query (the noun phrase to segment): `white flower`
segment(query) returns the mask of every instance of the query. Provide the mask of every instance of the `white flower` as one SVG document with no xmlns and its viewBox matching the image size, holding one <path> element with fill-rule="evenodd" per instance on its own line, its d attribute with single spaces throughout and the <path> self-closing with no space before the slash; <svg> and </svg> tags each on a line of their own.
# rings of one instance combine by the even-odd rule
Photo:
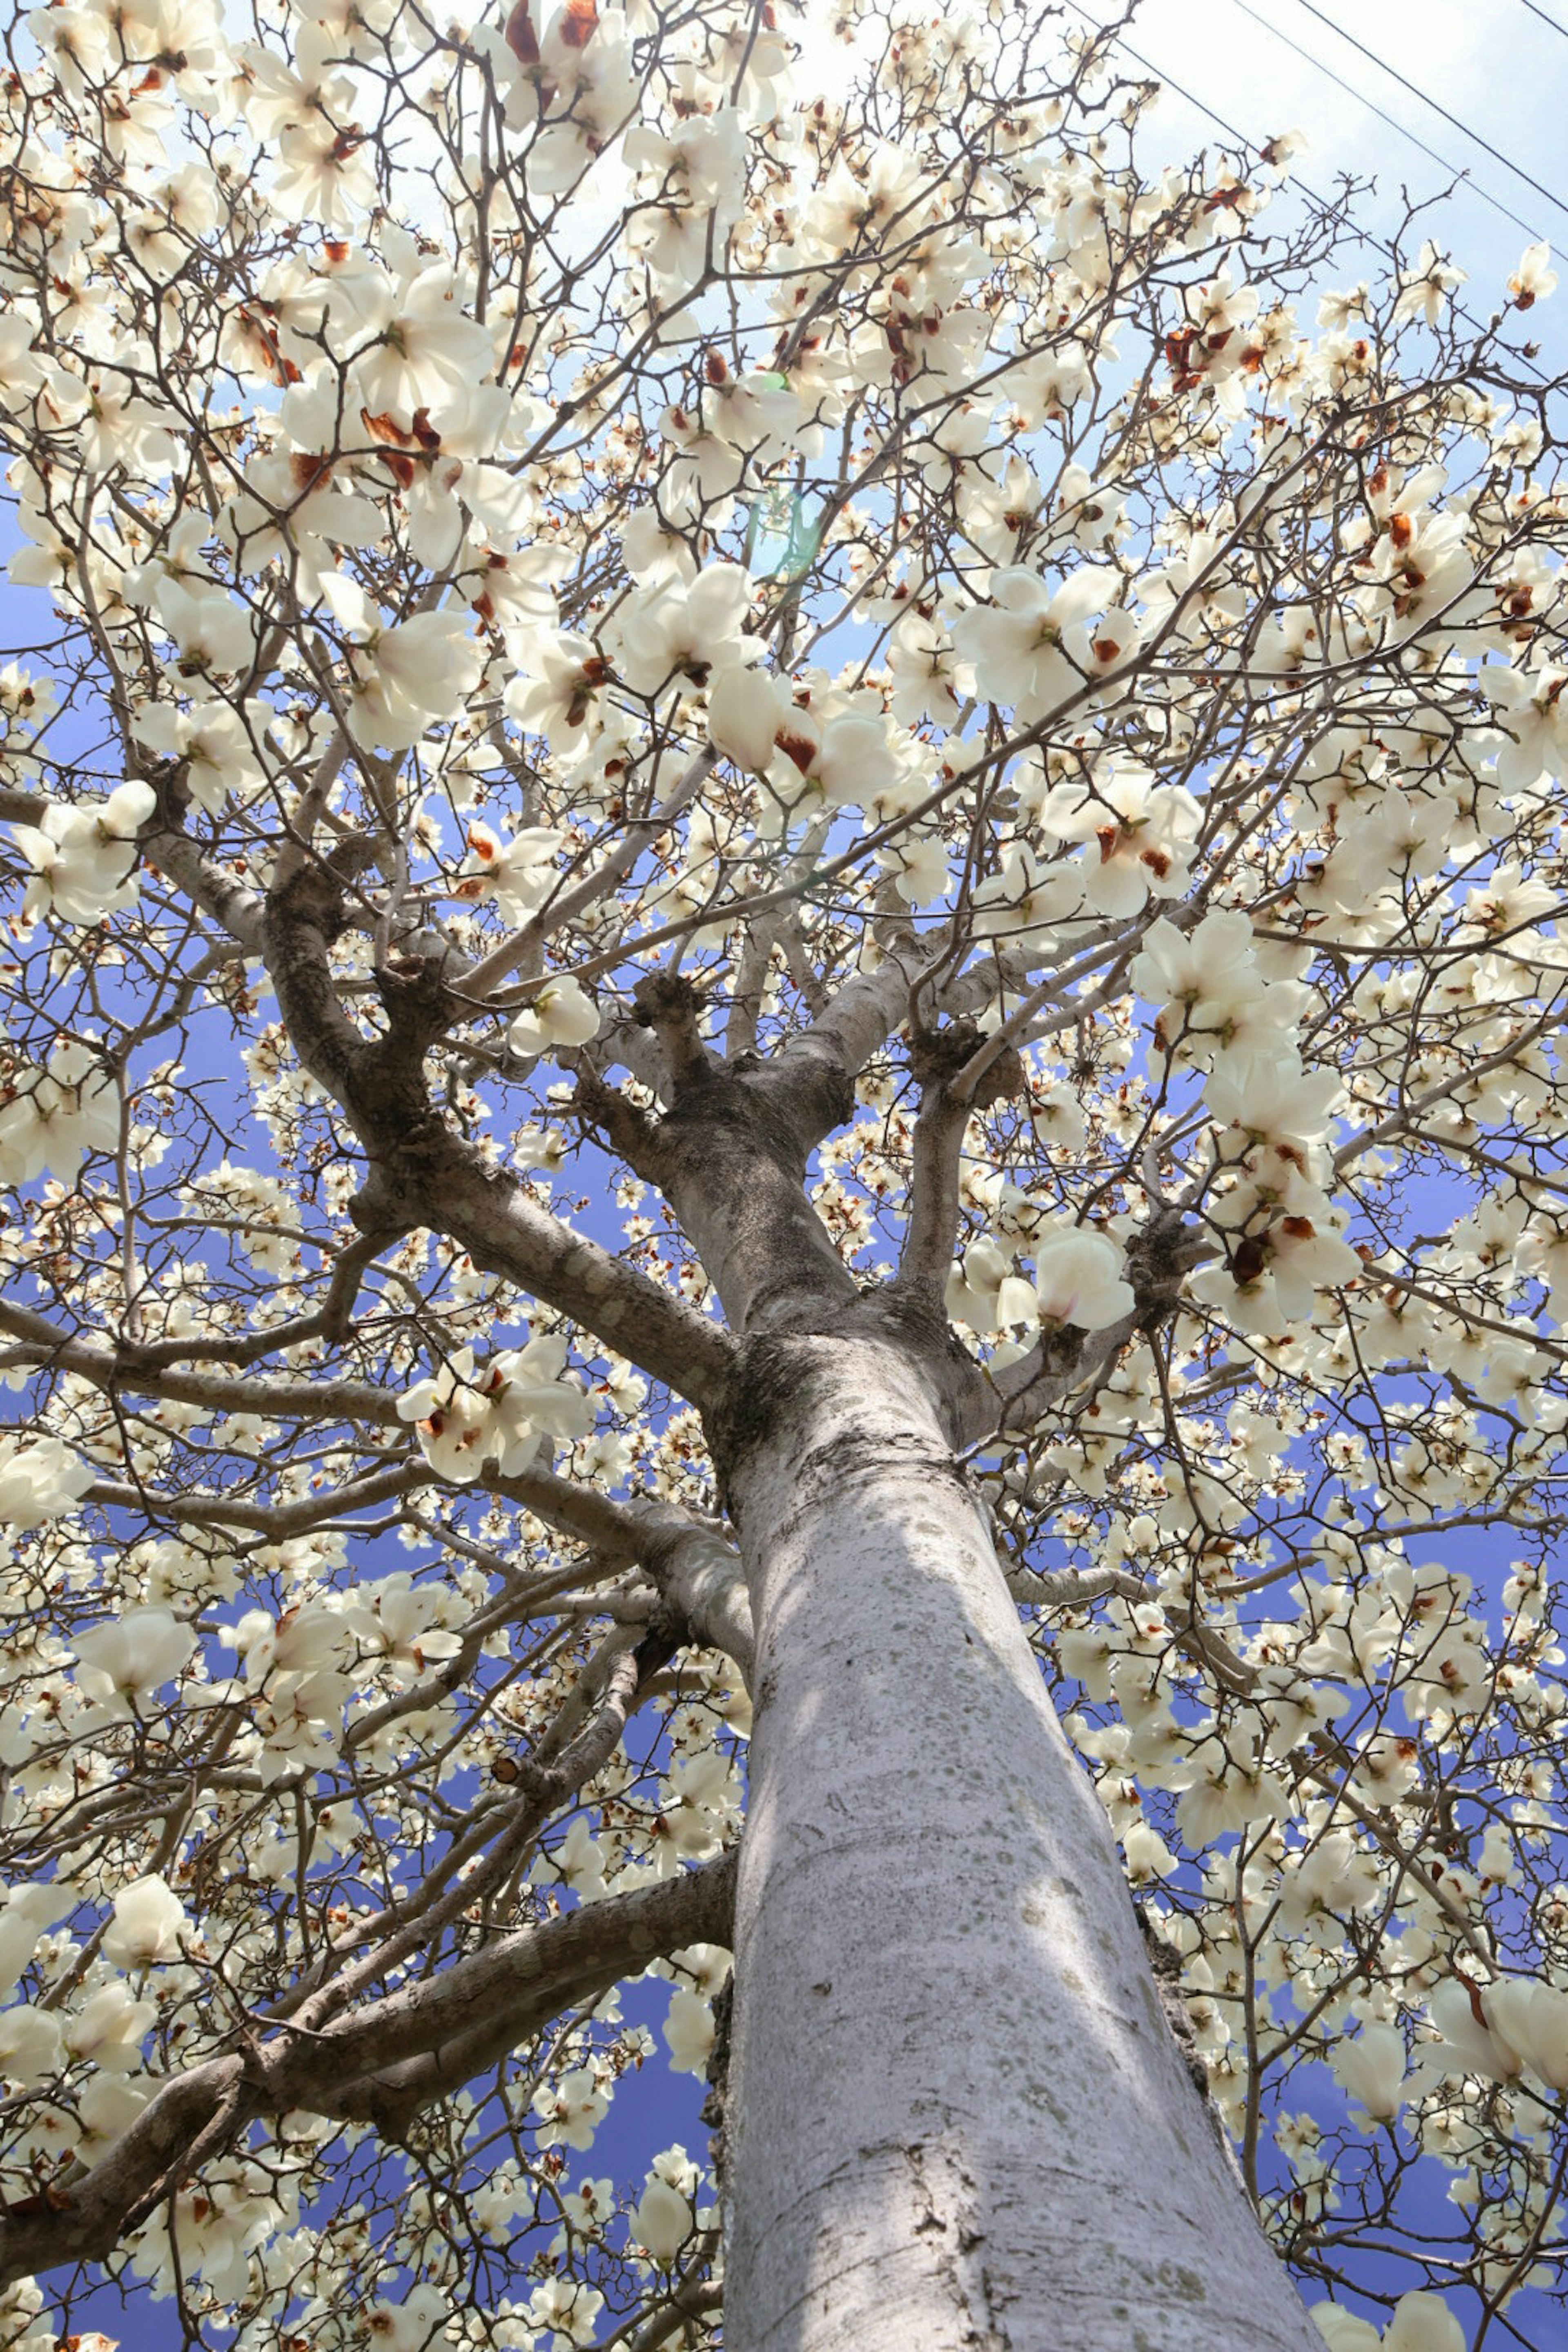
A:
<svg viewBox="0 0 1568 2352">
<path fill-rule="evenodd" d="M 39 1938 L 71 1912 L 75 1898 L 71 1886 L 45 1882 L 29 1882 L 12 1886 L 5 1894 L 0 1911 L 0 1999 L 9 1994 L 34 1957 Z"/>
<path fill-rule="evenodd" d="M 1342 2306 L 1325 2302 L 1311 2307 L 1310 2315 L 1331 2352 L 1378 2352 L 1380 2336 L 1376 2326 L 1345 2310 Z"/>
<path fill-rule="evenodd" d="M 362 745 L 392 751 L 410 748 L 436 723 L 454 717 L 477 682 L 484 663 L 481 649 L 467 632 L 465 614 L 449 609 L 421 613 L 389 625 L 360 584 L 341 572 L 322 575 L 321 595 L 349 643 L 349 665 L 355 682 L 350 714 L 355 737 Z"/>
<path fill-rule="evenodd" d="M 195 1647 L 195 1634 L 164 1607 L 132 1609 L 117 1620 L 77 1637 L 77 1684 L 90 1699 L 116 1706 L 147 1697 L 177 1677 Z"/>
<path fill-rule="evenodd" d="M 1401 2297 L 1382 2339 L 1382 2352 L 1466 2352 L 1465 2335 L 1458 2317 L 1437 2294 L 1418 2291 Z"/>
<path fill-rule="evenodd" d="M 1308 1216 L 1290 1214 L 1270 1228 L 1265 1239 L 1268 1268 L 1281 1313 L 1290 1320 L 1305 1319 L 1312 1314 L 1317 1289 L 1338 1286 L 1353 1280 L 1364 1271 L 1357 1253 L 1336 1233 L 1318 1230 Z"/>
<path fill-rule="evenodd" d="M 1099 912 L 1117 919 L 1139 913 L 1150 897 L 1178 898 L 1186 887 L 1200 814 L 1197 802 L 1184 787 L 1159 785 L 1151 772 L 1128 761 L 1102 761 L 1092 779 L 1064 782 L 1052 792 L 1038 814 L 1042 832 L 1057 840 L 1085 844 L 1087 855 L 1078 871 L 1086 902 Z"/>
<path fill-rule="evenodd" d="M 283 128 L 277 135 L 278 167 L 270 188 L 271 202 L 285 219 L 312 222 L 329 229 L 349 229 L 375 204 L 374 146 L 341 130 L 330 118 L 318 115 Z"/>
<path fill-rule="evenodd" d="M 755 659 L 763 650 L 761 640 L 744 638 L 742 628 L 750 608 L 752 584 L 749 573 L 737 564 L 716 563 L 707 566 L 694 580 L 667 579 L 636 590 L 616 618 L 616 668 L 634 692 L 651 696 L 676 676 L 701 684 L 711 671 Z"/>
<path fill-rule="evenodd" d="M 1395 325 L 1417 316 L 1423 316 L 1428 325 L 1435 325 L 1445 306 L 1459 286 L 1466 282 L 1467 273 L 1443 260 L 1436 245 L 1429 239 L 1424 243 L 1411 275 L 1404 279 L 1393 316 Z"/>
<path fill-rule="evenodd" d="M 371 2307 L 366 2322 L 372 2345 L 381 2352 L 423 2352 L 443 2343 L 446 2325 L 452 2314 L 449 2303 L 431 2284 L 418 2281 L 401 2292 L 395 2304 L 381 2300 Z"/>
<path fill-rule="evenodd" d="M 673 2263 L 693 2228 L 692 2208 L 685 2196 L 667 2181 L 655 2175 L 650 2178 L 631 2219 L 632 2237 L 656 2263 L 668 2268 Z"/>
<path fill-rule="evenodd" d="M 192 589 L 167 576 L 158 583 L 154 596 L 160 618 L 178 650 L 180 672 L 186 677 L 220 672 L 240 673 L 248 667 L 256 649 L 252 620 L 247 609 L 212 583 L 199 583 Z"/>
<path fill-rule="evenodd" d="M 113 1919 L 105 1936 L 102 1949 L 109 1960 L 126 1970 L 139 1969 L 181 1958 L 180 1937 L 191 1925 L 176 1895 L 161 1875 L 151 1874 L 121 1890 L 114 1898 Z"/>
<path fill-rule="evenodd" d="M 1507 790 L 1534 783 L 1543 772 L 1561 778 L 1568 761 L 1568 669 L 1544 668 L 1524 671 L 1493 666 L 1482 669 L 1478 683 L 1500 715 L 1500 723 L 1512 740 L 1497 755 L 1498 780 Z"/>
<path fill-rule="evenodd" d="M 14 1441 L 0 1448 L 0 1526 L 25 1532 L 74 1510 L 93 1481 L 92 1468 L 57 1439 L 46 1437 L 25 1444 Z"/>
<path fill-rule="evenodd" d="M 1034 1285 L 1040 1321 L 1091 1332 L 1111 1327 L 1132 1311 L 1135 1302 L 1132 1289 L 1123 1277 L 1124 1254 L 1112 1237 L 1073 1225 L 1058 1225 L 1036 1242 Z"/>
<path fill-rule="evenodd" d="M 978 1332 L 989 1332 L 1020 1323 L 1034 1328 L 1039 1318 L 1039 1299 L 1034 1283 L 1016 1272 L 1012 1258 L 987 1234 L 971 1243 L 948 1276 L 945 1302 L 948 1316 L 963 1321 Z"/>
<path fill-rule="evenodd" d="M 1409 2095 L 1404 2036 L 1394 2024 L 1374 2022 L 1364 2026 L 1356 2039 L 1342 2041 L 1332 2053 L 1331 2068 L 1342 2087 L 1378 2122 L 1391 2121 Z"/>
<path fill-rule="evenodd" d="M 222 814 L 230 797 L 260 781 L 260 770 L 239 715 L 222 702 L 199 703 L 184 713 L 166 701 L 145 706 L 134 714 L 132 729 L 139 741 L 165 756 L 182 761 L 186 787 L 198 806 L 215 815 Z"/>
<path fill-rule="evenodd" d="M 1452 1976 L 1438 1986 L 1427 2000 L 1430 2018 L 1443 2037 L 1443 2044 L 1456 2053 L 1466 2068 L 1506 2083 L 1528 2071 L 1554 2090 L 1568 2089 L 1568 1992 L 1539 1981 L 1517 1978 L 1504 1979 L 1479 1990 L 1468 1981 Z"/>
<path fill-rule="evenodd" d="M 136 903 L 136 835 L 156 807 L 156 796 L 149 784 L 134 780 L 123 783 L 100 803 L 51 803 L 38 825 L 17 824 L 14 835 L 35 873 L 24 903 L 29 918 L 49 910 L 71 924 L 92 925 Z"/>
<path fill-rule="evenodd" d="M 79 2010 L 63 2018 L 64 2042 L 73 2058 L 117 2072 L 129 2072 L 138 2065 L 142 2042 L 159 2014 L 155 2002 L 136 2000 L 123 1981 L 103 1985 L 91 1993 Z"/>
<path fill-rule="evenodd" d="M 1220 1027 L 1238 1008 L 1261 992 L 1263 982 L 1257 966 L 1250 918 L 1237 909 L 1213 909 L 1190 932 L 1184 933 L 1163 917 L 1152 923 L 1144 935 L 1142 949 L 1130 966 L 1130 982 L 1143 1000 L 1162 1007 L 1162 1025 L 1173 1030 L 1182 1013 L 1194 1027 Z"/>
<path fill-rule="evenodd" d="M 47 2080 L 59 2066 L 61 2047 L 61 2024 L 55 2012 L 20 2004 L 0 2012 L 0 2076 L 19 2084 L 29 2084 Z"/>
<path fill-rule="evenodd" d="M 929 904 L 944 897 L 952 880 L 946 847 L 938 835 L 906 835 L 879 853 L 879 861 L 896 894 L 909 905 Z"/>
<path fill-rule="evenodd" d="M 476 821 L 468 828 L 468 856 L 457 881 L 456 897 L 468 901 L 493 899 L 506 921 L 518 924 L 544 903 L 554 877 L 554 858 L 564 836 L 552 828 L 529 828 L 510 835 L 499 835 L 487 825 Z"/>
<path fill-rule="evenodd" d="M 569 1349 L 563 1337 L 542 1335 L 519 1350 L 499 1352 L 481 1371 L 476 1371 L 472 1349 L 462 1349 L 398 1401 L 399 1418 L 414 1423 L 425 1457 L 444 1475 L 465 1483 L 477 1478 L 486 1463 L 493 1460 L 505 1476 L 521 1471 L 536 1458 L 546 1435 L 569 1444 L 593 1428 L 594 1407 L 579 1387 L 561 1376 Z"/>
<path fill-rule="evenodd" d="M 714 2040 L 715 2027 L 710 2003 L 697 1991 L 682 1987 L 673 1994 L 662 2030 L 670 2053 L 670 2071 L 702 2075 Z"/>
<path fill-rule="evenodd" d="M 547 981 L 511 1024 L 507 1035 L 510 1050 L 521 1058 L 534 1058 L 555 1046 L 578 1046 L 590 1041 L 599 1032 L 600 1012 L 575 979 L 562 977 Z"/>
<path fill-rule="evenodd" d="M 591 2067 L 569 2070 L 551 2083 L 542 2084 L 534 2095 L 533 2110 L 542 2119 L 537 2137 L 542 2148 L 563 2143 L 582 2151 L 590 2147 L 599 2122 L 608 2111 L 609 2100 Z"/>
<path fill-rule="evenodd" d="M 1177 1867 L 1176 1858 L 1152 1824 L 1140 1817 L 1130 1822 L 1122 1839 L 1128 1877 L 1131 1884 L 1137 1886 L 1171 1875 Z"/>
<path fill-rule="evenodd" d="M 1350 1832 L 1341 1830 L 1319 1836 L 1310 1847 L 1289 1855 L 1281 1873 L 1278 1916 L 1282 1932 L 1297 1933 L 1313 1920 L 1366 1910 L 1381 1899 L 1384 1886 L 1376 1862 L 1359 1848 Z"/>
<path fill-rule="evenodd" d="M 23 405 L 42 384 L 45 368 L 30 348 L 35 327 L 27 317 L 13 312 L 0 317 L 0 406 L 10 412 Z"/>
<path fill-rule="evenodd" d="M 1551 250 L 1549 243 L 1541 241 L 1526 247 L 1516 272 L 1508 279 L 1507 289 L 1514 307 L 1523 310 L 1531 308 L 1536 300 L 1549 296 L 1554 291 L 1558 282 L 1556 275 L 1550 267 Z"/>
<path fill-rule="evenodd" d="M 772 764 L 778 737 L 802 718 L 787 680 L 757 668 L 731 665 L 721 670 L 710 684 L 708 696 L 708 732 L 714 746 L 736 764 L 763 774 Z"/>
<path fill-rule="evenodd" d="M 594 2342 L 597 2319 L 605 2300 L 600 2292 L 582 2283 L 556 2276 L 534 2287 L 526 2315 L 530 2327 L 554 2330 L 550 2339 L 551 2352 L 573 2352 L 573 2347 L 586 2347 Z"/>
<path fill-rule="evenodd" d="M 352 365 L 364 407 L 373 415 L 391 415 L 402 423 L 411 422 L 416 410 L 436 413 L 454 398 L 465 403 L 471 390 L 492 373 L 495 356 L 485 327 L 465 316 L 454 295 L 453 273 L 445 264 L 425 269 L 398 294 L 383 279 L 365 304 L 366 321 L 377 333 L 377 341 L 356 354 Z"/>
<path fill-rule="evenodd" d="M 1266 1142 L 1289 1153 L 1324 1137 L 1341 1097 L 1340 1080 L 1331 1070 L 1308 1074 L 1294 1051 L 1288 1051 L 1272 1062 L 1248 1060 L 1239 1063 L 1222 1057 L 1206 1085 L 1207 1104 L 1214 1116 L 1257 1142 Z"/>
<path fill-rule="evenodd" d="M 1055 585 L 1026 567 L 1003 569 L 991 575 L 992 604 L 959 614 L 952 623 L 951 635 L 958 655 L 973 665 L 978 692 L 984 700 L 1011 706 L 1021 722 L 1041 720 L 1090 680 L 1103 677 L 1127 657 L 1136 643 L 1136 623 L 1126 612 L 1110 616 L 1114 625 L 1090 629 L 1088 616 L 1105 612 L 1121 587 L 1118 573 L 1104 566 L 1083 566 Z"/>
<path fill-rule="evenodd" d="M 55 1047 L 46 1071 L 16 1071 L 10 1082 L 15 1097 L 0 1107 L 0 1182 L 28 1182 L 46 1169 L 67 1182 L 73 1181 L 89 1152 L 113 1150 L 121 1139 L 121 1096 L 114 1078 L 88 1044 L 77 1040 Z"/>
</svg>

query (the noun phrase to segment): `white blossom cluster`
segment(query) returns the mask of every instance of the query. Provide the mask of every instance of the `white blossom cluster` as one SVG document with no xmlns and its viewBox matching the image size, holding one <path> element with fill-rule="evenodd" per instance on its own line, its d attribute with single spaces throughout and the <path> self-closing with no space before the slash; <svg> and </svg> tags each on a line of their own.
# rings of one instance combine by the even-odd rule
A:
<svg viewBox="0 0 1568 2352">
<path fill-rule="evenodd" d="M 164 2084 L 331 1982 L 309 2037 L 520 1936 L 679 1886 L 741 1837 L 751 1667 L 722 1493 L 699 1412 L 605 1302 L 680 1305 L 710 1333 L 736 1198 L 696 1241 L 658 1177 L 691 1095 L 823 1031 L 857 1044 L 852 1111 L 814 1146 L 799 1218 L 862 1296 L 924 1244 L 920 1056 L 960 1036 L 968 1070 L 927 1286 L 996 1413 L 969 1453 L 1006 1575 L 1183 1996 L 1213 2101 L 1332 2352 L 1448 2352 L 1545 2303 L 1568 2226 L 1568 1911 L 1557 1556 L 1568 1517 L 1568 1075 L 1563 1071 L 1568 497 L 1512 328 L 1556 287 L 1542 246 L 1466 320 L 1463 272 L 1436 239 L 1343 283 L 1333 228 L 1279 193 L 1292 142 L 1152 169 L 1142 100 L 1095 38 L 1000 7 L 510 6 L 462 5 L 440 31 L 391 1 L 67 0 L 26 17 L 27 52 L 0 92 L 0 426 L 31 650 L 0 674 L 5 885 L 0 1697 L 0 2199 L 58 2214 Z M 345 2093 L 247 2120 L 127 2231 L 130 2279 L 240 2343 L 556 2351 L 637 2333 L 680 2284 L 722 2280 L 713 2166 L 672 2142 L 626 2181 L 580 2177 L 628 2072 L 657 2062 L 690 2095 L 719 2061 L 727 1950 L 696 1940 L 625 1967 L 669 1986 L 658 2037 L 597 1991 L 435 2095 L 395 2142 Z M 722 1553 L 720 1607 L 658 1655 L 673 1575 L 648 1514 Z M 64 2321 L 25 2283 L 0 2304 L 0 2339 L 46 2352 Z M 690 1034 L 660 1035 L 658 983 L 690 983 Z M 681 2343 L 717 2342 L 718 2294 L 680 2305 Z M 531 1290 L 497 1269 L 521 1233 L 543 1269 Z"/>
</svg>

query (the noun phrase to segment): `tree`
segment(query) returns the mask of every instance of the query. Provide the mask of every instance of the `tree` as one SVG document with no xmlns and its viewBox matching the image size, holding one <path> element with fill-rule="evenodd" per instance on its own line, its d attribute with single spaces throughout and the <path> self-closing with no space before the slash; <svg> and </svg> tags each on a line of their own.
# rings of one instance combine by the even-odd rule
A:
<svg viewBox="0 0 1568 2352">
<path fill-rule="evenodd" d="M 753 0 L 449 19 L 409 0 L 258 8 L 249 39 L 205 0 L 41 9 L 11 34 L 0 373 L 25 646 L 0 683 L 12 898 L 0 1164 L 7 1186 L 5 1911 L 0 2245 L 10 2343 L 52 2344 L 40 2300 L 102 2266 L 247 2347 L 715 2343 L 752 2352 L 1118 2346 L 1439 2352 L 1530 2338 L 1563 2237 L 1568 1935 L 1554 1769 L 1565 1700 L 1551 1613 L 1568 1418 L 1560 782 L 1568 740 L 1556 394 L 1515 327 L 1554 281 L 1538 247 L 1482 321 L 1425 221 L 1348 255 L 1357 195 L 1283 189 L 1291 140 L 1152 172 L 1114 38 L 1037 12 L 847 5 L 831 26 Z M 567 2169 L 653 2042 L 617 1993 L 650 1968 L 668 1979 L 671 2063 L 710 2077 L 710 2166 L 669 2147 L 635 2200 Z"/>
</svg>

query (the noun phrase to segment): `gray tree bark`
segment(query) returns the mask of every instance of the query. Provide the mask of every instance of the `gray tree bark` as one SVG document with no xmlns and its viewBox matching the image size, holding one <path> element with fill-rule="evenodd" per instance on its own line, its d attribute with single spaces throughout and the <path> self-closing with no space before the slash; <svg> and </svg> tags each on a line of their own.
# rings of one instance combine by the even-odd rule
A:
<svg viewBox="0 0 1568 2352">
<path fill-rule="evenodd" d="M 726 2337 L 735 2352 L 1321 2352 L 1317 2332 L 1256 2222 L 1210 2114 L 1167 2029 L 1108 1822 L 1062 1732 L 1008 1593 L 984 1517 L 954 1457 L 940 1383 L 894 1338 L 838 1332 L 773 1339 L 748 1350 L 740 1403 L 719 1433 L 754 1610 L 757 1663 L 750 1808 L 740 1876 L 728 2125 Z"/>
</svg>

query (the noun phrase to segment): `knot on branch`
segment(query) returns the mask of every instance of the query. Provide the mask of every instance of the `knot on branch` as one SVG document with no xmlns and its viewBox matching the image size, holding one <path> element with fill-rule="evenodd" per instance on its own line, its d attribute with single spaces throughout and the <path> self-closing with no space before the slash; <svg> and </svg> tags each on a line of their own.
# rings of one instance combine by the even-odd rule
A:
<svg viewBox="0 0 1568 2352">
<path fill-rule="evenodd" d="M 692 982 L 675 972 L 654 972 L 638 981 L 633 991 L 634 1019 L 637 1026 L 652 1031 L 663 1047 L 677 1090 L 702 1080 L 715 1065 L 700 1034 L 699 1022 L 706 1000 Z"/>
<path fill-rule="evenodd" d="M 944 1093 L 966 1065 L 987 1045 L 986 1037 L 973 1020 L 963 1015 L 937 1029 L 911 1028 L 909 1034 L 909 1066 L 924 1096 Z M 983 1109 L 1003 1099 L 1016 1097 L 1026 1092 L 1028 1076 L 1017 1049 L 1007 1046 L 997 1049 L 978 1075 L 968 1096 L 966 1108 Z"/>
<path fill-rule="evenodd" d="M 1137 1300 L 1137 1328 L 1147 1332 L 1175 1310 L 1185 1276 L 1214 1253 L 1214 1246 L 1199 1226 L 1184 1224 L 1178 1211 L 1163 1210 L 1135 1234 L 1127 1246 L 1127 1276 Z"/>
<path fill-rule="evenodd" d="M 446 979 L 444 957 L 412 954 L 391 955 L 373 972 L 376 990 L 388 1019 L 388 1035 L 382 1049 L 421 1057 L 431 1044 L 443 1034 L 462 1006 Z"/>
</svg>

